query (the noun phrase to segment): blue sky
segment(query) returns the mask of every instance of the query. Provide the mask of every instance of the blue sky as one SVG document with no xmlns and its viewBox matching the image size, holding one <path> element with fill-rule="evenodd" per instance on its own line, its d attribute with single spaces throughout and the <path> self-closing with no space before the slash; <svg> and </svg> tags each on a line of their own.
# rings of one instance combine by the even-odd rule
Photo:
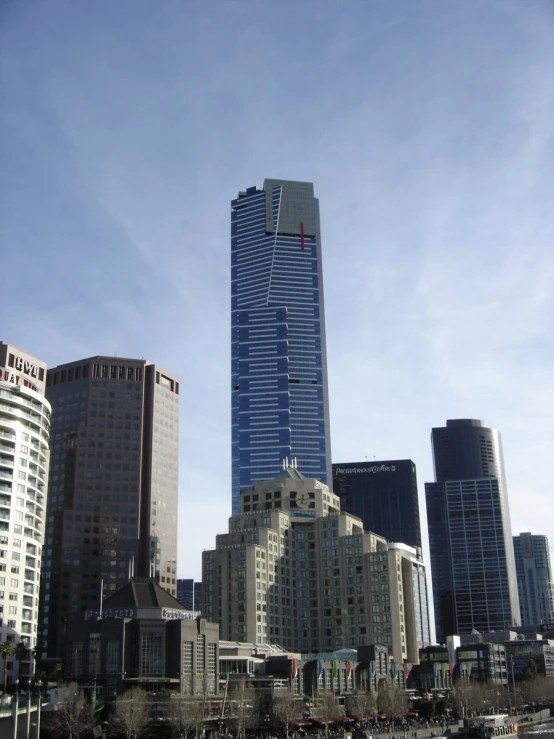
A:
<svg viewBox="0 0 554 739">
<path fill-rule="evenodd" d="M 554 297 L 554 7 L 549 0 L 285 0 L 273 4 L 259 0 L 98 0 L 94 2 L 5 0 L 0 9 L 1 96 L 0 117 L 0 336 L 53 365 L 96 354 L 146 357 L 181 376 L 180 576 L 200 577 L 200 550 L 213 546 L 215 533 L 226 529 L 230 508 L 230 201 L 239 191 L 271 177 L 314 181 L 321 208 L 333 457 L 335 462 L 411 458 L 417 463 L 422 510 L 424 480 L 433 479 L 429 429 L 455 417 L 480 417 L 503 434 L 513 531 L 548 534 L 554 544 L 554 354 L 553 349 Z"/>
</svg>

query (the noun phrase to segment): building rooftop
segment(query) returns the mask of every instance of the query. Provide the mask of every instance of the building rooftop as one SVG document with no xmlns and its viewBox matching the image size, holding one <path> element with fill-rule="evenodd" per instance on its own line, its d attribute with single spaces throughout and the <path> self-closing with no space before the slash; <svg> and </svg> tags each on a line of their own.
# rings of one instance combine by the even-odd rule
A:
<svg viewBox="0 0 554 739">
<path fill-rule="evenodd" d="M 302 480 L 307 479 L 303 474 L 298 471 L 297 462 L 296 458 L 290 459 L 288 457 L 283 460 L 283 470 L 273 479 L 300 479 Z"/>
<path fill-rule="evenodd" d="M 130 580 L 112 595 L 107 598 L 103 601 L 103 609 L 156 608 L 168 608 L 186 611 L 188 610 L 174 597 L 166 591 L 152 578 L 139 578 L 137 577 Z"/>
</svg>

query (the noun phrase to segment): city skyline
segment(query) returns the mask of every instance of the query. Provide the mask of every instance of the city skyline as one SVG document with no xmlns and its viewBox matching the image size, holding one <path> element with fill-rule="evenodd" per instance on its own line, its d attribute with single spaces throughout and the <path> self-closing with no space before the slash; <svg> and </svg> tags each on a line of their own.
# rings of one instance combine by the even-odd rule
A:
<svg viewBox="0 0 554 739">
<path fill-rule="evenodd" d="M 554 265 L 550 251 L 553 150 L 550 135 L 554 24 L 548 2 L 436 4 L 410 1 L 392 4 L 352 3 L 350 14 L 329 7 L 316 14 L 313 2 L 247 11 L 240 2 L 216 2 L 184 11 L 172 2 L 156 9 L 137 1 L 130 13 L 119 7 L 12 3 L 3 14 L 3 147 L 0 181 L 2 336 L 53 366 L 95 354 L 154 357 L 181 377 L 180 576 L 199 578 L 204 544 L 228 526 L 231 485 L 231 412 L 229 396 L 229 201 L 246 183 L 260 183 L 266 175 L 314 182 L 321 207 L 328 351 L 332 460 L 412 459 L 418 468 L 422 531 L 425 527 L 423 481 L 433 479 L 428 430 L 448 418 L 483 417 L 503 434 L 513 533 L 537 532 L 554 541 L 554 515 L 550 506 L 554 428 L 552 325 Z"/>
</svg>

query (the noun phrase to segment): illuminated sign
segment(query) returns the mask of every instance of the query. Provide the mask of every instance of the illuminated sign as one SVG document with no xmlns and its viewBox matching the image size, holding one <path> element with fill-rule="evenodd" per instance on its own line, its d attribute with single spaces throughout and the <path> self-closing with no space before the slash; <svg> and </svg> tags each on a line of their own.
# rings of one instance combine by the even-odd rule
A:
<svg viewBox="0 0 554 739">
<path fill-rule="evenodd" d="M 384 472 L 395 472 L 396 470 L 395 465 L 388 466 L 383 464 L 381 465 L 375 465 L 370 467 L 356 468 L 336 468 L 335 470 L 336 474 L 360 474 Z"/>
<path fill-rule="evenodd" d="M 95 619 L 116 619 L 133 618 L 135 617 L 135 613 L 134 609 L 107 609 L 102 611 L 88 611 L 88 618 Z"/>
<path fill-rule="evenodd" d="M 197 617 L 201 615 L 200 612 L 192 611 L 180 611 L 182 610 L 164 608 L 162 614 L 164 618 L 169 619 L 192 620 L 196 620 Z"/>
</svg>

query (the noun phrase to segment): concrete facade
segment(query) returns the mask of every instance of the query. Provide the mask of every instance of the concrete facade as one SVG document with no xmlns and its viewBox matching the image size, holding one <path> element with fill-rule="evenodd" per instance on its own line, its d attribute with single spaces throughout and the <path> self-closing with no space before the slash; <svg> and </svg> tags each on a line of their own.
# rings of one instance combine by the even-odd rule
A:
<svg viewBox="0 0 554 739">
<path fill-rule="evenodd" d="M 241 514 L 230 519 L 228 534 L 217 535 L 215 550 L 203 552 L 203 615 L 220 624 L 222 639 L 229 640 L 277 643 L 287 650 L 298 652 L 330 652 L 340 648 L 379 643 L 384 644 L 398 663 L 408 659 L 417 660 L 418 649 L 430 642 L 425 574 L 420 551 L 403 545 L 388 544 L 383 538 L 363 531 L 361 519 L 339 512 L 339 498 L 322 483 L 304 476 L 291 464 L 275 479 L 255 483 L 252 490 L 241 494 Z"/>
</svg>

